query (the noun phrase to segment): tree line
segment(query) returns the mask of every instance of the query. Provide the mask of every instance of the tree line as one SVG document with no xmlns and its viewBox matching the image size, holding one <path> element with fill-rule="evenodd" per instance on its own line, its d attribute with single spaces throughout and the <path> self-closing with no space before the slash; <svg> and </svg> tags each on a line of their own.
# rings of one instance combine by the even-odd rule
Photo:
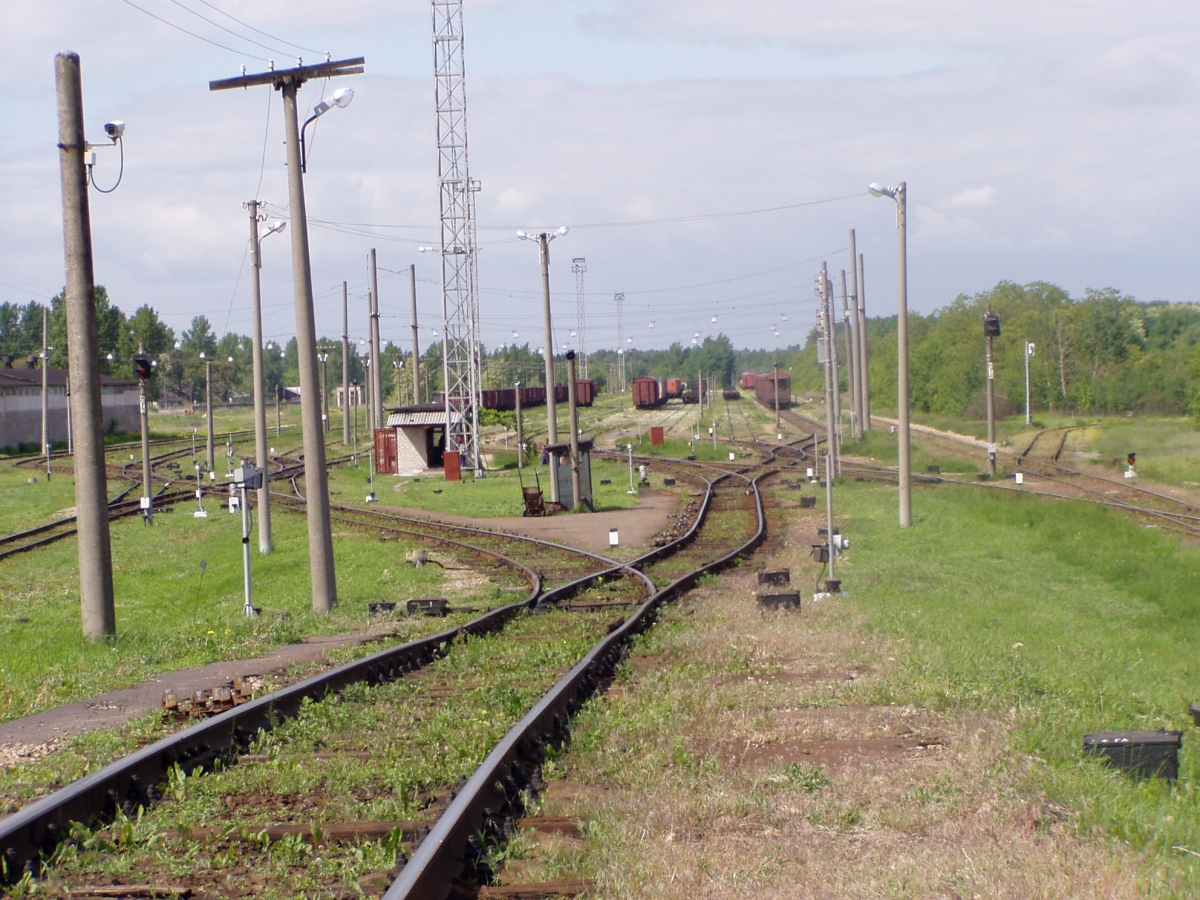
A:
<svg viewBox="0 0 1200 900">
<path fill-rule="evenodd" d="M 1071 298 L 1065 289 L 1043 282 L 1020 285 L 1003 281 L 990 291 L 957 297 L 951 304 L 930 314 L 909 313 L 910 394 L 914 411 L 945 415 L 971 415 L 979 412 L 986 383 L 982 318 L 988 309 L 1000 316 L 1002 333 L 994 342 L 996 388 L 1003 408 L 1022 409 L 1024 400 L 1024 357 L 1026 341 L 1037 347 L 1029 365 L 1033 408 L 1070 413 L 1145 412 L 1200 415 L 1200 307 L 1184 303 L 1142 302 L 1111 288 L 1085 291 L 1083 298 Z M 211 364 L 214 395 L 223 402 L 252 393 L 252 340 L 232 332 L 218 337 L 206 317 L 198 316 L 177 335 L 148 304 L 126 316 L 111 300 L 104 286 L 96 287 L 96 304 L 101 372 L 131 379 L 131 358 L 141 344 L 157 364 L 150 395 L 156 400 L 169 391 L 191 402 L 203 399 L 206 362 Z M 779 350 L 735 350 L 726 334 L 711 336 L 689 347 L 677 342 L 661 350 L 596 351 L 589 356 L 589 375 L 604 391 L 623 363 L 627 380 L 642 375 L 691 381 L 702 371 L 719 387 L 733 385 L 743 371 L 769 371 L 776 362 L 791 371 L 795 391 L 823 391 L 814 329 L 804 347 Z M 481 349 L 482 388 L 544 385 L 544 363 L 538 350 L 526 344 Z M 893 409 L 896 392 L 896 316 L 868 319 L 867 334 L 873 409 Z M 26 304 L 0 303 L 0 353 L 19 360 L 41 352 L 43 306 L 35 301 Z M 386 403 L 409 403 L 412 395 L 410 354 L 398 344 L 387 344 L 382 351 L 384 398 Z M 270 343 L 264 351 L 264 373 L 268 396 L 279 386 L 298 385 L 297 343 L 294 337 L 284 344 Z M 61 293 L 49 303 L 50 367 L 67 367 L 65 301 Z M 435 340 L 422 353 L 422 392 L 427 399 L 443 386 L 442 346 Z M 341 383 L 341 336 L 318 340 L 328 358 L 324 368 L 332 391 Z M 356 342 L 349 361 L 351 379 L 364 384 L 367 371 Z M 556 357 L 557 381 L 565 381 L 565 360 Z M 842 359 L 842 389 L 848 389 L 848 371 Z M 844 348 L 844 326 L 838 326 L 839 347 Z"/>
<path fill-rule="evenodd" d="M 1030 360 L 1030 390 L 1033 409 L 1073 414 L 1143 412 L 1167 414 L 1200 414 L 1200 307 L 1187 303 L 1143 302 L 1112 288 L 1086 290 L 1082 298 L 1073 298 L 1059 286 L 1042 282 L 1023 285 L 1003 281 L 990 291 L 957 297 L 951 304 L 926 316 L 909 313 L 910 400 L 914 411 L 953 416 L 981 414 L 986 378 L 983 316 L 989 309 L 1001 318 L 1001 335 L 993 340 L 996 391 L 1006 409 L 1023 411 L 1025 391 L 1025 344 L 1035 344 L 1034 356 Z M 873 409 L 896 409 L 897 316 L 867 320 L 868 357 Z M 817 392 L 824 389 L 822 368 L 817 364 L 817 331 L 813 329 L 805 346 L 791 361 L 795 390 Z M 838 326 L 840 357 L 845 357 L 843 326 Z M 847 372 L 840 374 L 846 390 Z"/>
</svg>

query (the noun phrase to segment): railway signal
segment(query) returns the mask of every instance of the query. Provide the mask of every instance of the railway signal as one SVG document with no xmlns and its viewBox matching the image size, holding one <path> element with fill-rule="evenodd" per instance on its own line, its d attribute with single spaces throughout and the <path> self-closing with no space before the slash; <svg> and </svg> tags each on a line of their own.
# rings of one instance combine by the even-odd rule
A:
<svg viewBox="0 0 1200 900">
<path fill-rule="evenodd" d="M 1136 477 L 1135 465 L 1136 463 L 1136 452 L 1127 452 L 1127 468 L 1123 476 L 1128 479 Z"/>
<path fill-rule="evenodd" d="M 1031 409 L 1030 374 L 1030 361 L 1035 354 L 1035 345 L 1031 342 L 1025 342 L 1025 382 L 1026 404 L 1026 426 L 1032 426 Z"/>
<path fill-rule="evenodd" d="M 996 473 L 996 455 L 997 451 L 995 429 L 994 378 L 993 347 L 993 339 L 1001 334 L 999 316 L 993 313 L 989 309 L 984 316 L 984 332 L 986 344 L 986 356 L 987 378 L 986 394 L 987 406 L 987 447 L 989 470 L 993 477 Z"/>
<path fill-rule="evenodd" d="M 153 374 L 154 368 L 153 360 L 144 352 L 144 345 L 140 344 L 138 352 L 133 357 L 132 366 L 139 385 L 139 404 L 142 452 L 143 460 L 143 496 L 140 503 L 145 524 L 150 524 L 152 520 L 152 506 L 151 467 L 149 451 L 147 383 Z"/>
</svg>

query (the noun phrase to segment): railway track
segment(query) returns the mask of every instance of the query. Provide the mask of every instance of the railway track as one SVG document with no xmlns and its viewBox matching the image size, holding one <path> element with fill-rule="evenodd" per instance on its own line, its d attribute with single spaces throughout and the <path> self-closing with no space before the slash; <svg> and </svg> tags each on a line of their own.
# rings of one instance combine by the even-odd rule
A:
<svg viewBox="0 0 1200 900">
<path fill-rule="evenodd" d="M 321 819 L 336 815 L 342 824 L 322 822 L 339 834 L 371 835 L 393 849 L 421 833 L 424 826 L 407 827 L 401 819 L 362 819 L 369 809 L 421 815 L 433 830 L 413 855 L 412 866 L 424 849 L 441 863 L 422 862 L 417 882 L 446 885 L 446 852 L 463 868 L 472 834 L 487 821 L 483 834 L 502 835 L 503 810 L 516 800 L 512 785 L 535 783 L 526 760 L 563 732 L 569 715 L 615 665 L 624 642 L 651 622 L 658 606 L 691 584 L 700 573 L 747 553 L 762 536 L 762 502 L 755 477 L 674 463 L 705 489 L 691 525 L 682 536 L 626 565 L 531 539 L 347 507 L 333 508 L 343 523 L 449 546 L 474 557 L 487 556 L 521 573 L 530 589 L 525 599 L 490 611 L 460 627 L 385 650 L 251 702 L 174 735 L 37 802 L 0 823 L 0 854 L 8 879 L 42 873 L 62 890 L 96 887 L 98 859 L 85 859 L 86 841 L 71 839 L 71 823 L 109 822 L 107 835 L 142 808 L 148 818 L 174 815 L 188 803 L 182 785 L 209 784 L 219 797 L 245 796 L 230 785 L 264 784 L 272 772 L 269 762 L 295 758 L 323 770 L 349 758 L 364 772 L 375 758 L 394 767 L 398 746 L 427 777 L 448 748 L 464 742 L 482 755 L 481 733 L 500 736 L 468 714 L 482 699 L 506 709 L 529 726 L 509 731 L 461 791 L 452 776 L 412 778 L 399 793 L 389 789 L 386 803 L 377 793 L 357 806 L 342 797 Z M 218 827 L 227 848 L 248 828 L 261 838 L 247 857 L 270 856 L 271 837 L 321 843 L 312 832 L 312 804 L 302 804 L 308 826 L 259 821 L 279 807 L 231 800 L 226 806 L 240 811 Z M 387 727 L 352 729 L 355 740 L 329 738 L 330 753 L 310 752 L 317 717 L 338 717 L 353 706 L 368 717 L 382 717 Z M 516 682 L 474 671 L 488 657 L 521 656 L 512 646 L 534 647 L 545 659 Z M 493 795 L 496 780 L 484 780 L 482 793 L 467 790 L 488 763 L 504 769 L 502 806 Z M 417 748 L 408 736 L 430 727 L 458 723 L 440 744 Z M 211 846 L 167 827 L 163 840 L 181 842 L 183 852 L 204 855 Z M 441 805 L 463 807 L 450 819 L 431 820 Z M 568 551 L 587 563 L 559 564 Z M 127 896 L 144 895 L 145 884 L 128 886 Z M 107 884 L 106 896 L 123 896 L 119 885 Z M 502 681 L 509 693 L 501 704 L 495 693 Z M 395 729 L 396 717 L 407 718 L 411 727 Z M 222 772 L 195 778 L 217 763 Z"/>
<path fill-rule="evenodd" d="M 1163 493 L 1084 471 L 1070 468 L 1054 461 L 1061 453 L 1066 437 L 1052 438 L 1053 449 L 1047 458 L 1031 456 L 1030 451 L 1040 438 L 1036 436 L 1021 455 L 1010 455 L 1025 476 L 1024 485 L 1018 486 L 1005 479 L 983 481 L 944 474 L 933 475 L 912 473 L 913 484 L 932 486 L 952 484 L 982 489 L 1007 491 L 1058 499 L 1079 500 L 1125 511 L 1149 523 L 1189 537 L 1200 537 L 1200 507 Z M 844 460 L 841 465 L 843 475 L 894 483 L 898 481 L 897 469 Z M 823 435 L 824 429 L 821 424 L 787 410 L 793 422 L 812 428 L 815 436 Z M 962 446 L 948 438 L 941 438 L 940 442 L 953 442 L 957 451 Z M 922 438 L 938 438 L 922 432 Z"/>
<path fill-rule="evenodd" d="M 77 520 L 75 516 L 67 516 L 21 532 L 0 537 L 0 559 L 44 547 L 77 533 Z M 152 484 L 158 483 L 159 487 L 154 496 L 154 504 L 157 509 L 195 498 L 194 488 L 181 486 L 188 484 L 188 475 L 179 475 L 169 478 L 160 474 L 157 469 L 162 466 L 169 466 L 175 460 L 190 454 L 189 447 L 152 457 Z M 118 465 L 110 464 L 106 467 L 108 477 L 115 481 L 128 481 L 129 485 L 109 501 L 109 521 L 141 515 L 140 498 L 129 499 L 129 495 L 141 487 L 141 462 L 135 461 Z M 273 480 L 303 469 L 303 460 L 282 456 L 270 461 L 277 468 L 270 474 Z M 225 482 L 215 482 L 209 488 L 210 492 L 228 486 Z M 342 462 L 350 457 L 338 457 L 330 460 L 330 465 Z M 62 467 L 63 471 L 72 472 L 72 468 Z M 179 485 L 172 490 L 171 485 Z"/>
</svg>

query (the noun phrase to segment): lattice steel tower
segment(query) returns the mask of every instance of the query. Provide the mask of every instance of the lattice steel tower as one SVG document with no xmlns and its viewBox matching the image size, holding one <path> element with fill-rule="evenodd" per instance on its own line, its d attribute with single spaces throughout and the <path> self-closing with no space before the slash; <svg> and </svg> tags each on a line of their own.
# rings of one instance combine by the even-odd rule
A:
<svg viewBox="0 0 1200 900">
<path fill-rule="evenodd" d="M 446 450 L 458 450 L 463 466 L 472 466 L 477 477 L 483 474 L 478 435 L 478 402 L 480 386 L 478 290 L 474 195 L 480 185 L 469 177 L 468 158 L 462 0 L 432 0 L 440 214 L 443 305 L 444 378 L 447 416 Z"/>
<path fill-rule="evenodd" d="M 577 354 L 581 362 L 579 377 L 583 379 L 588 379 L 588 363 L 586 337 L 586 315 L 585 304 L 584 275 L 586 271 L 586 259 L 581 257 L 572 259 L 572 270 L 576 277 L 577 303 Z"/>
<path fill-rule="evenodd" d="M 624 360 L 626 349 L 626 344 L 623 315 L 623 304 L 625 300 L 624 292 L 619 292 L 614 295 L 617 311 L 618 351 L 618 361 L 620 365 L 619 384 L 619 390 L 623 393 L 626 389 L 626 384 Z"/>
</svg>

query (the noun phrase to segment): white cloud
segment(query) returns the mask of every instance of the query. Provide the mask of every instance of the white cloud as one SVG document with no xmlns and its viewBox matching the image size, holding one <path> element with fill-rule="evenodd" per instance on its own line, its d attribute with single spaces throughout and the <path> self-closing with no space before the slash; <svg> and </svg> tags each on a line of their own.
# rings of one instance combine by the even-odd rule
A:
<svg viewBox="0 0 1200 900">
<path fill-rule="evenodd" d="M 973 208 L 989 206 L 995 202 L 996 190 L 994 186 L 987 185 L 982 187 L 965 189 L 954 194 L 949 200 L 948 205 L 955 208 Z"/>
<path fill-rule="evenodd" d="M 478 199 L 485 338 L 494 344 L 541 328 L 536 255 L 511 235 L 511 226 L 575 226 L 552 253 L 556 314 L 574 318 L 573 256 L 587 257 L 593 348 L 615 343 L 614 290 L 625 290 L 627 322 L 640 343 L 690 339 L 694 331 L 727 330 L 737 343 L 773 346 L 767 324 L 790 312 L 781 343 L 801 340 L 810 323 L 811 278 L 824 256 L 835 273 L 846 265 L 847 230 L 855 226 L 880 310 L 894 264 L 894 221 L 888 203 L 866 196 L 867 182 L 907 180 L 913 213 L 910 271 L 914 299 L 926 310 L 1004 279 L 1056 281 L 1072 290 L 1111 283 L 1144 298 L 1196 299 L 1191 247 L 1198 202 L 1186 192 L 1200 139 L 1194 44 L 1200 11 L 1178 1 L 1145 9 L 1134 18 L 1114 2 L 1070 3 L 853 2 L 832 7 L 775 0 L 752 16 L 729 3 L 607 0 L 549 10 L 528 0 L 495 0 L 466 8 L 471 174 L 484 185 Z M 209 94 L 207 79 L 237 72 L 241 60 L 172 31 L 122 4 L 63 0 L 55 17 L 20 3 L 4 13 L 14 52 L 0 63 L 0 84 L 17 100 L 0 128 L 0 281 L 53 295 L 63 281 L 52 56 L 65 45 L 83 54 L 88 129 L 114 117 L 127 121 L 125 181 L 115 194 L 91 197 L 98 277 L 124 309 L 150 302 L 180 328 L 197 312 L 246 332 L 245 211 L 259 181 L 267 103 L 273 102 L 261 196 L 287 206 L 279 100 L 267 89 Z M 433 328 L 440 317 L 437 261 L 414 250 L 438 239 L 428 4 L 340 3 L 336 30 L 326 29 L 327 4 L 273 1 L 233 13 L 298 43 L 367 55 L 367 75 L 354 79 L 355 103 L 320 120 L 307 181 L 309 216 L 345 225 L 310 229 L 320 331 L 340 333 L 340 283 L 351 283 L 352 329 L 365 320 L 365 255 L 375 245 L 386 270 L 419 269 L 422 314 Z M 264 290 L 272 338 L 292 334 L 289 241 L 274 237 L 264 249 Z M 854 199 L 771 214 L 642 227 L 587 228 L 583 225 L 764 208 L 853 194 Z M 387 275 L 381 285 L 386 327 L 407 325 L 407 277 Z M 543 32 L 527 26 L 541 9 L 551 21 Z M 24 302 L 29 296 L 3 289 L 0 299 Z M 109 154 L 96 177 L 116 174 Z M 416 227 L 363 230 L 364 222 Z"/>
</svg>

